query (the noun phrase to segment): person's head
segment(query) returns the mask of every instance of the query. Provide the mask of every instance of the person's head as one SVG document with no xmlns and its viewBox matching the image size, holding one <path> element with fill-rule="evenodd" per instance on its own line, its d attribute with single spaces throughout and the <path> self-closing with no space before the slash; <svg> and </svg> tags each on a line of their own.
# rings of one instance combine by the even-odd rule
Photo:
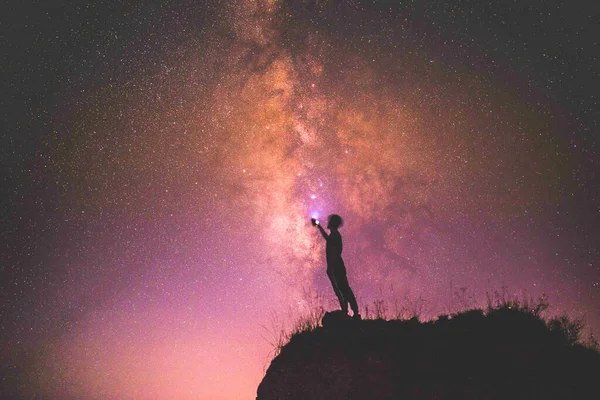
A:
<svg viewBox="0 0 600 400">
<path fill-rule="evenodd" d="M 343 221 L 341 217 L 339 215 L 335 214 L 330 214 L 332 215 L 329 215 L 327 220 L 328 222 L 327 228 L 330 229 L 337 229 L 343 225 Z"/>
</svg>

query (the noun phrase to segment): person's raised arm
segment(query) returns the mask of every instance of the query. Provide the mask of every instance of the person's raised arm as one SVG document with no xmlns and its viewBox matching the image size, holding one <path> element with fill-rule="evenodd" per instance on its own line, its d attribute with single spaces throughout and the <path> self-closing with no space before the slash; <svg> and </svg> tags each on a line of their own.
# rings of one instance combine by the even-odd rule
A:
<svg viewBox="0 0 600 400">
<path fill-rule="evenodd" d="M 327 240 L 329 239 L 329 236 L 326 232 L 322 227 L 319 222 L 315 218 L 311 218 L 311 224 L 319 229 L 323 237 Z"/>
<path fill-rule="evenodd" d="M 317 226 L 318 228 L 325 240 L 327 240 L 329 239 L 329 235 L 327 233 L 322 227 L 320 224 L 317 224 Z"/>
</svg>

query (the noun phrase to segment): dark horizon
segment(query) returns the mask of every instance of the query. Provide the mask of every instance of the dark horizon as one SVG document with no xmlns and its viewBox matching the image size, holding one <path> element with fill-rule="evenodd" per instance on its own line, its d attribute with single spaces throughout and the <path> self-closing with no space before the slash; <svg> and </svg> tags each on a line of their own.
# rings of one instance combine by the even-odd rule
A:
<svg viewBox="0 0 600 400">
<path fill-rule="evenodd" d="M 278 350 L 257 390 L 256 400 L 328 400 L 333 398 L 346 400 L 413 399 L 465 399 L 498 398 L 559 399 L 569 398 L 592 399 L 598 398 L 597 377 L 600 373 L 600 354 L 597 342 L 586 345 L 580 336 L 581 324 L 563 317 L 546 320 L 539 315 L 547 305 L 544 301 L 526 304 L 513 300 L 493 301 L 485 310 L 467 310 L 422 324 L 416 317 L 408 319 L 381 319 L 359 320 L 351 319 L 341 311 L 323 314 L 320 327 L 315 317 L 307 320 L 303 328 L 296 330 Z"/>
</svg>

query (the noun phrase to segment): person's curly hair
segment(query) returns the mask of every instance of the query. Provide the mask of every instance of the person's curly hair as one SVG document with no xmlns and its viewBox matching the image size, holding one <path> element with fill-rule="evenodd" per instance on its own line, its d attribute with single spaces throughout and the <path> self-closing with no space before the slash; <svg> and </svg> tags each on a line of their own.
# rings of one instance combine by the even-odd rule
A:
<svg viewBox="0 0 600 400">
<path fill-rule="evenodd" d="M 343 226 L 343 220 L 339 215 L 335 214 L 332 214 L 328 216 L 328 226 L 332 228 L 337 228 Z"/>
</svg>

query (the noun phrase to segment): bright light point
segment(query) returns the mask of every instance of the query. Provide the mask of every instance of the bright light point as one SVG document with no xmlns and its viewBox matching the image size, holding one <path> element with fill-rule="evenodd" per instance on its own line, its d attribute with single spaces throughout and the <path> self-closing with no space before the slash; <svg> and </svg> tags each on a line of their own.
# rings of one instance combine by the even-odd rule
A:
<svg viewBox="0 0 600 400">
<path fill-rule="evenodd" d="M 243 169 L 242 172 L 245 173 L 246 173 L 246 169 Z"/>
<path fill-rule="evenodd" d="M 315 200 L 317 196 L 313 194 L 313 195 L 310 196 L 310 198 L 314 200 L 314 198 Z"/>
</svg>

